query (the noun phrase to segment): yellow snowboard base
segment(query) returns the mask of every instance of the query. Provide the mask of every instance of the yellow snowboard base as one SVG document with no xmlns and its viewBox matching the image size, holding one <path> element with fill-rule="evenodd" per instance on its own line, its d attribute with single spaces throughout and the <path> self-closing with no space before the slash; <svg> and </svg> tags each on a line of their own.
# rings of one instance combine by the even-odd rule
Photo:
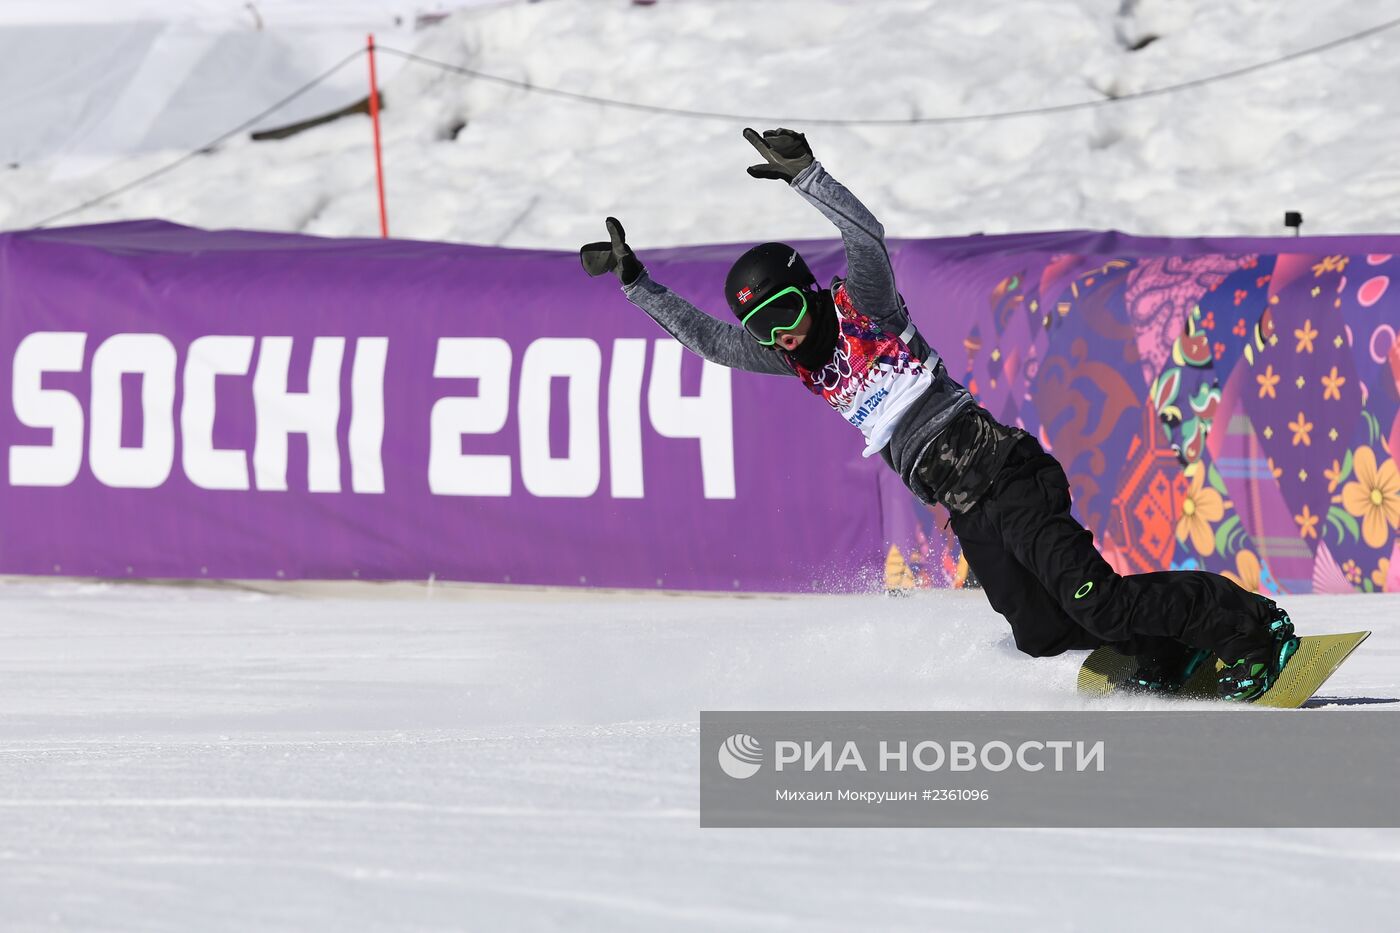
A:
<svg viewBox="0 0 1400 933">
<path fill-rule="evenodd" d="M 1337 635 L 1303 636 L 1298 652 L 1288 661 L 1274 686 L 1251 705 L 1281 708 L 1298 708 L 1315 694 L 1345 660 L 1372 633 L 1365 631 Z M 1090 653 L 1081 666 L 1078 677 L 1078 691 L 1084 696 L 1103 696 L 1114 692 L 1136 669 L 1136 660 L 1131 656 L 1125 656 L 1108 647 L 1102 647 Z M 1203 664 L 1175 696 L 1194 699 L 1214 699 L 1217 673 L 1225 665 L 1217 659 L 1214 664 Z"/>
</svg>

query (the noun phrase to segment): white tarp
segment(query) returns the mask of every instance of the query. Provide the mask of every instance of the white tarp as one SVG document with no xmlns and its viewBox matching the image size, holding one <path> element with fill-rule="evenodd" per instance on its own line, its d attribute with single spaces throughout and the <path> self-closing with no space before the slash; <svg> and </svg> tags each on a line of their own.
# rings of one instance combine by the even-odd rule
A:
<svg viewBox="0 0 1400 933">
<path fill-rule="evenodd" d="M 456 0 L 444 3 L 349 0 L 335 4 L 326 0 L 187 0 L 179 4 L 141 0 L 112 4 L 81 0 L 8 0 L 0 6 L 0 164 L 48 162 L 55 176 L 86 174 L 125 156 L 149 151 L 194 149 L 281 99 L 365 44 L 366 34 L 373 31 L 381 42 L 412 47 L 411 33 L 429 26 L 438 13 L 500 0 Z M 365 96 L 368 86 L 367 66 L 362 58 L 264 121 L 261 126 L 279 126 L 344 106 Z M 381 81 L 401 66 L 401 60 L 385 57 L 379 61 Z"/>
</svg>

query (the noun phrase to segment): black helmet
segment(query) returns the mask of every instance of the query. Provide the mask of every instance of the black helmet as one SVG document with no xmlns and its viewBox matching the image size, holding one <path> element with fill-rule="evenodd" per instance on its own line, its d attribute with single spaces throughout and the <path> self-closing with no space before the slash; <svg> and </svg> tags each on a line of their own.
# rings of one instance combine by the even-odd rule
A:
<svg viewBox="0 0 1400 933">
<path fill-rule="evenodd" d="M 818 287 L 814 276 L 798 252 L 788 245 L 770 242 L 752 248 L 739 257 L 730 269 L 725 281 L 726 299 L 735 316 L 742 321 L 754 308 L 786 288 L 793 287 L 805 292 L 817 291 Z"/>
</svg>

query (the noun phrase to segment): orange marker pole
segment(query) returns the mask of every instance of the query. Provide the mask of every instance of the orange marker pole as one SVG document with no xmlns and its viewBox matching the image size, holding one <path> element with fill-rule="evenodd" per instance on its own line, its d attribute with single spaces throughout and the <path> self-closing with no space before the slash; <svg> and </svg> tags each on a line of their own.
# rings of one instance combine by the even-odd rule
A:
<svg viewBox="0 0 1400 933">
<path fill-rule="evenodd" d="M 372 122 L 379 212 L 382 238 L 389 238 L 382 154 L 379 97 L 377 82 L 374 37 L 372 33 L 368 35 L 367 49 L 368 53 L 370 87 L 369 100 L 369 111 Z"/>
</svg>

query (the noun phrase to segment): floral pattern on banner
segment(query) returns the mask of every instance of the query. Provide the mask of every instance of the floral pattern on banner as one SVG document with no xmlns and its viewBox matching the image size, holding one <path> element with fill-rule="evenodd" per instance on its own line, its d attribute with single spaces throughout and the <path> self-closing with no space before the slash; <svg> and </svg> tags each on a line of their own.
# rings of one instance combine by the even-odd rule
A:
<svg viewBox="0 0 1400 933">
<path fill-rule="evenodd" d="M 1055 255 L 1004 278 L 965 327 L 963 360 L 949 354 L 948 367 L 996 417 L 1031 431 L 1063 463 L 1073 489 L 1076 515 L 1090 528 L 1107 560 L 1122 573 L 1191 568 L 1218 571 L 1250 590 L 1265 593 L 1398 591 L 1400 581 L 1400 291 L 1391 287 L 1400 259 L 1389 255 L 1308 255 L 1285 253 L 1124 258 Z M 935 508 L 913 541 L 897 542 L 900 587 L 959 585 L 967 573 L 954 538 Z"/>
</svg>

